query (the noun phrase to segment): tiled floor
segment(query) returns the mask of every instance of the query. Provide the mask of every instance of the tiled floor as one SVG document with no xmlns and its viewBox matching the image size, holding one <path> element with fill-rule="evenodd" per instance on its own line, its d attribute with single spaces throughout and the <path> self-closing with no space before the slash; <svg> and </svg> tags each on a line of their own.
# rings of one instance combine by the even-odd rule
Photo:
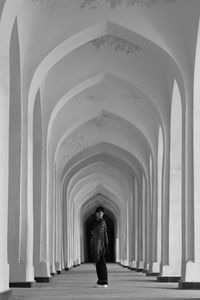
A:
<svg viewBox="0 0 200 300">
<path fill-rule="evenodd" d="M 12 289 L 13 300 L 27 299 L 32 300 L 38 299 L 43 300 L 66 300 L 71 299 L 75 300 L 82 299 L 113 299 L 121 299 L 119 300 L 131 299 L 135 300 L 140 299 L 160 299 L 164 300 L 169 299 L 200 299 L 200 290 L 178 290 L 178 283 L 160 283 L 156 281 L 156 277 L 148 277 L 144 274 L 131 271 L 116 264 L 108 264 L 109 282 L 109 288 L 94 288 L 96 281 L 96 275 L 94 266 L 91 264 L 84 264 L 79 267 L 74 268 L 69 271 L 55 277 L 51 283 L 45 283 L 39 284 L 34 288 L 18 288 Z"/>
</svg>

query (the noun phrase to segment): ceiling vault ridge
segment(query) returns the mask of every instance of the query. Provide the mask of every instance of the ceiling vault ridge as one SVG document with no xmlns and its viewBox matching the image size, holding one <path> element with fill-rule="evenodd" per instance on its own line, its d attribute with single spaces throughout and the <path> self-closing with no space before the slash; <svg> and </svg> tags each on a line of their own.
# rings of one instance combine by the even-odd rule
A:
<svg viewBox="0 0 200 300">
<path fill-rule="evenodd" d="M 37 67 L 33 75 L 30 86 L 28 98 L 29 112 L 30 113 L 32 112 L 33 106 L 37 92 L 42 82 L 47 74 L 54 65 L 61 59 L 65 56 L 69 54 L 80 47 L 95 40 L 101 41 L 99 44 L 105 43 L 105 35 L 110 36 L 115 36 L 115 39 L 107 38 L 107 42 L 114 48 L 116 45 L 117 51 L 123 51 L 126 53 L 142 51 L 143 45 L 150 47 L 157 48 L 163 55 L 168 56 L 169 59 L 172 60 L 175 65 L 182 76 L 180 68 L 173 56 L 161 45 L 157 44 L 156 41 L 150 39 L 146 36 L 133 30 L 112 21 L 106 20 L 107 21 L 100 22 L 82 30 L 76 33 L 65 40 L 64 40 L 48 53 Z M 140 41 L 141 41 L 141 45 L 133 46 L 133 38 L 128 39 L 126 38 L 123 43 L 119 42 L 123 40 L 122 30 L 130 35 Z M 98 45 L 99 43 L 94 42 Z M 102 38 L 104 35 L 104 39 Z"/>
<path fill-rule="evenodd" d="M 143 48 L 137 44 L 136 44 L 125 39 L 108 33 L 104 35 L 93 40 L 87 43 L 90 44 L 96 49 L 94 50 L 99 50 L 101 47 L 106 46 L 113 49 L 114 50 L 127 55 L 130 54 L 132 54 L 137 55 Z"/>
<path fill-rule="evenodd" d="M 127 80 L 127 78 L 123 78 L 120 76 L 116 74 L 108 72 L 101 72 L 90 77 L 80 83 L 74 87 L 69 91 L 59 100 L 51 113 L 49 120 L 47 134 L 47 139 L 49 139 L 52 127 L 56 118 L 56 116 L 65 104 L 78 94 L 87 89 L 104 81 L 111 80 L 120 81 L 129 85 L 131 86 L 129 88 L 133 90 L 133 89 L 142 94 L 142 97 L 148 98 L 151 102 L 158 116 L 161 125 L 163 126 L 161 114 L 160 112 L 154 103 L 154 102 L 151 96 L 146 94 L 146 92 L 138 87 L 133 83 Z M 109 112 L 105 110 L 101 109 L 103 110 L 95 115 L 105 114 L 105 115 L 109 114 Z"/>
<path fill-rule="evenodd" d="M 134 162 L 134 168 L 133 165 L 130 163 L 131 162 L 126 160 L 123 155 L 125 151 L 125 150 L 120 149 L 122 150 L 122 153 L 118 154 L 114 153 L 113 148 L 111 148 L 114 146 L 104 142 L 100 142 L 102 143 L 97 144 L 95 150 L 93 147 L 92 151 L 93 149 L 92 153 L 88 154 L 85 155 L 87 156 L 82 157 L 78 160 L 72 164 L 70 166 L 69 162 L 66 163 L 63 169 L 62 176 L 62 182 L 63 182 L 70 172 L 74 172 L 73 170 L 77 168 L 77 166 L 79 170 L 79 165 L 91 158 L 102 154 L 108 155 L 112 158 L 114 158 L 121 161 L 128 166 L 126 167 L 134 170 L 135 174 L 136 177 L 137 175 L 138 169 L 139 167 L 137 166 L 141 164 L 139 162 L 134 156 L 134 159 L 132 158 Z M 106 148 L 104 147 L 103 148 L 100 146 L 107 146 Z M 110 149 L 110 153 L 107 148 L 107 147 Z M 133 155 L 129 153 L 131 156 Z"/>
<path fill-rule="evenodd" d="M 151 147 L 147 138 L 141 129 L 134 124 L 118 115 L 115 113 L 108 111 L 110 110 L 101 109 L 100 111 L 93 113 L 84 118 L 79 120 L 68 128 L 60 139 L 57 145 L 55 152 L 55 157 L 57 157 L 58 153 L 59 150 L 62 145 L 67 137 L 71 135 L 75 131 L 78 129 L 79 129 L 85 124 L 96 119 L 97 119 L 98 122 L 98 118 L 103 117 L 107 118 L 107 117 L 111 118 L 116 121 L 116 120 L 120 122 L 121 125 L 123 122 L 123 125 L 130 126 L 135 129 L 135 133 L 136 131 L 142 138 L 142 139 L 147 147 L 147 149 L 151 149 L 150 153 L 152 151 Z"/>
<path fill-rule="evenodd" d="M 168 5 L 166 4 L 171 4 L 177 1 L 175 0 L 104 0 L 104 5 L 106 5 L 112 10 L 113 10 L 118 7 L 122 7 L 123 6 L 129 8 L 136 6 L 141 6 L 149 8 L 154 8 L 159 5 L 163 4 Z M 78 0 L 80 7 L 80 9 L 86 9 L 95 10 L 99 8 L 101 6 L 99 5 L 100 1 L 98 0 Z"/>
</svg>

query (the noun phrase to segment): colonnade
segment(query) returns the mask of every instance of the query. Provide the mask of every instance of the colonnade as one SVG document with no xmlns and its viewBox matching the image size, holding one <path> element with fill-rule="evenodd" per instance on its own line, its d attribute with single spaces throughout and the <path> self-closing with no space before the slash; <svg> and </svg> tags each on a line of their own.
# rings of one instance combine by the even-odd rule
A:
<svg viewBox="0 0 200 300">
<path fill-rule="evenodd" d="M 45 82 L 51 79 L 54 64 L 74 50 L 109 33 L 108 39 L 112 39 L 112 34 L 131 34 L 125 25 L 118 24 L 116 15 L 111 21 L 94 24 L 79 34 L 78 41 L 75 35 L 62 43 L 40 62 L 36 69 L 30 67 L 29 74 L 23 74 L 21 56 L 26 47 L 20 49 L 20 24 L 16 17 L 24 0 L 4 0 L 0 6 L 1 13 L 0 30 L 0 186 L 1 193 L 0 202 L 0 299 L 10 296 L 10 287 L 32 287 L 37 282 L 48 282 L 57 274 L 85 262 L 88 256 L 86 224 L 98 205 L 104 206 L 107 215 L 114 225 L 113 235 L 115 261 L 132 270 L 144 272 L 148 275 L 157 276 L 158 281 L 176 281 L 179 288 L 200 288 L 200 211 L 199 206 L 200 154 L 200 118 L 199 99 L 200 53 L 199 30 L 197 35 L 195 66 L 193 70 L 189 62 L 182 64 L 155 39 L 153 44 L 143 33 L 138 39 L 143 47 L 159 52 L 160 58 L 169 62 L 172 72 L 169 82 L 169 110 L 162 107 L 152 100 L 153 94 L 149 95 L 141 89 L 140 94 L 134 84 L 134 78 L 128 80 L 121 69 L 117 74 L 115 68 L 111 68 L 81 81 L 60 95 L 55 105 L 45 110 Z M 130 96 L 126 94 L 124 99 L 128 98 L 126 105 L 118 96 L 120 90 L 124 93 L 129 89 L 142 97 L 142 101 L 129 101 Z M 109 96 L 106 100 L 96 94 L 89 97 L 83 93 L 97 86 L 101 91 L 105 90 Z M 148 113 L 155 119 L 154 123 L 149 119 L 145 126 L 141 125 Z M 79 105 L 85 96 L 87 98 L 81 110 Z M 144 103 L 149 111 L 143 108 Z"/>
</svg>

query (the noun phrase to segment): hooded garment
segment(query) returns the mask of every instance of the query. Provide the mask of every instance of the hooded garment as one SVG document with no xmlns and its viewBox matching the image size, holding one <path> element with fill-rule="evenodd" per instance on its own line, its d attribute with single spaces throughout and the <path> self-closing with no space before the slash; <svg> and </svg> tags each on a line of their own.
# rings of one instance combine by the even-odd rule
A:
<svg viewBox="0 0 200 300">
<path fill-rule="evenodd" d="M 96 263 L 100 258 L 101 256 L 105 255 L 107 247 L 108 247 L 108 239 L 106 223 L 104 219 L 99 219 L 101 220 L 96 220 L 92 233 L 92 236 L 90 245 L 91 255 L 93 258 Z"/>
</svg>

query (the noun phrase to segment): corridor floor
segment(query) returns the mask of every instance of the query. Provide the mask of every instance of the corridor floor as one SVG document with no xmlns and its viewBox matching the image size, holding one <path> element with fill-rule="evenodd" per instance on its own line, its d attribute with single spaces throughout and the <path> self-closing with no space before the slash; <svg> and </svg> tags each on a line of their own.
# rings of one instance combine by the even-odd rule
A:
<svg viewBox="0 0 200 300">
<path fill-rule="evenodd" d="M 148 277 L 142 273 L 137 273 L 124 268 L 117 264 L 108 264 L 109 286 L 108 288 L 94 288 L 96 281 L 96 275 L 94 266 L 91 264 L 84 264 L 79 267 L 74 268 L 69 271 L 64 272 L 60 275 L 56 275 L 51 283 L 38 283 L 35 288 L 18 288 L 12 289 L 12 299 L 17 300 L 24 299 L 33 300 L 37 299 L 44 300 L 66 300 L 71 299 L 75 300 L 90 299 L 113 299 L 120 299 L 122 300 L 131 299 L 135 300 L 140 299 L 164 299 L 162 300 L 171 299 L 200 299 L 200 290 L 178 290 L 178 283 L 160 283 L 156 281 L 156 277 Z"/>
</svg>

